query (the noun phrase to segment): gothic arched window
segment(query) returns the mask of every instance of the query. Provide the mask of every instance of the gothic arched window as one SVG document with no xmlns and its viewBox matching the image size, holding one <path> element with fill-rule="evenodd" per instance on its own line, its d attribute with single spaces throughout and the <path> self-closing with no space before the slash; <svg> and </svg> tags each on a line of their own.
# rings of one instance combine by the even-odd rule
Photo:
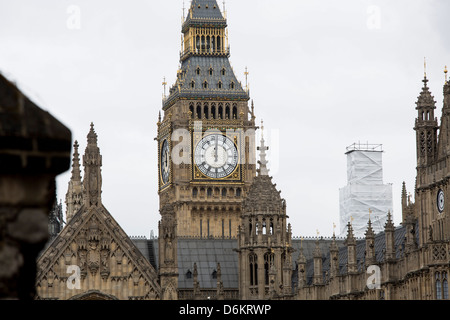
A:
<svg viewBox="0 0 450 320">
<path fill-rule="evenodd" d="M 191 113 L 191 118 L 194 118 L 194 105 L 192 104 L 190 104 L 189 109 Z"/>
<path fill-rule="evenodd" d="M 228 104 L 227 105 L 225 111 L 226 115 L 225 116 L 226 119 L 230 119 L 230 108 Z"/>
<path fill-rule="evenodd" d="M 197 198 L 198 194 L 198 189 L 195 187 L 192 192 L 193 198 Z"/>
<path fill-rule="evenodd" d="M 257 286 L 258 282 L 258 277 L 257 270 L 258 272 L 257 256 L 255 253 L 251 253 L 249 256 L 249 262 L 250 282 L 250 286 Z"/>
<path fill-rule="evenodd" d="M 442 298 L 442 287 L 440 277 L 440 275 L 437 271 L 435 275 L 436 283 L 436 298 L 437 300 L 441 300 Z"/>
<path fill-rule="evenodd" d="M 273 263 L 274 259 L 274 254 L 270 253 L 265 253 L 264 258 L 264 262 L 265 280 L 265 285 L 268 286 L 269 284 L 269 275 L 270 267 Z"/>
<path fill-rule="evenodd" d="M 237 119 L 237 107 L 235 106 L 233 106 L 233 112 L 232 110 L 233 118 L 233 119 Z"/>
<path fill-rule="evenodd" d="M 219 103 L 218 112 L 218 119 L 223 119 L 223 107 L 221 103 Z"/>
<path fill-rule="evenodd" d="M 216 119 L 216 109 L 215 104 L 212 104 L 211 109 L 211 117 L 212 119 Z"/>
</svg>

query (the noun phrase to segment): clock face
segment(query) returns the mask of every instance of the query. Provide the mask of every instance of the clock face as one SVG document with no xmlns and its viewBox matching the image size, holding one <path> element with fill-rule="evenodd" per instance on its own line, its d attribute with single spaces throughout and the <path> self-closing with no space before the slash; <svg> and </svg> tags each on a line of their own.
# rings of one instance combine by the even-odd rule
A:
<svg viewBox="0 0 450 320">
<path fill-rule="evenodd" d="M 222 179 L 232 175 L 238 164 L 238 151 L 232 140 L 227 137 L 220 134 L 212 134 L 203 138 L 196 147 L 194 156 L 195 158 L 195 163 L 199 170 L 205 175 L 210 178 L 217 179 Z"/>
<path fill-rule="evenodd" d="M 444 192 L 441 190 L 438 191 L 437 200 L 437 207 L 439 212 L 442 213 L 444 211 L 445 205 L 445 201 Z"/>
<path fill-rule="evenodd" d="M 167 184 L 169 180 L 170 167 L 169 160 L 170 162 L 169 151 L 169 145 L 167 140 L 164 140 L 164 141 L 161 148 L 161 164 L 160 162 L 161 178 L 163 184 Z"/>
</svg>

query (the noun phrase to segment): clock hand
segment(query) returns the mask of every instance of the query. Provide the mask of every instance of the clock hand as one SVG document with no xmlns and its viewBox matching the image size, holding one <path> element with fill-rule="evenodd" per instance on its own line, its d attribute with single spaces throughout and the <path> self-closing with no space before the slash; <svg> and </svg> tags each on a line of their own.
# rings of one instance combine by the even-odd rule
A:
<svg viewBox="0 0 450 320">
<path fill-rule="evenodd" d="M 215 153 L 214 158 L 215 156 L 215 162 L 219 161 L 218 160 L 218 137 L 216 137 L 215 149 Z"/>
</svg>

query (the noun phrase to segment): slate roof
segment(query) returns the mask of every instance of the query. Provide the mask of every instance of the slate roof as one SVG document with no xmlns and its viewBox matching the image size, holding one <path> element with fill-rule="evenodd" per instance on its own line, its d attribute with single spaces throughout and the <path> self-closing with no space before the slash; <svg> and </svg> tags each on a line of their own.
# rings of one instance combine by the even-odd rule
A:
<svg viewBox="0 0 450 320">
<path fill-rule="evenodd" d="M 401 257 L 404 251 L 405 245 L 405 239 L 406 227 L 400 226 L 395 229 L 394 235 L 394 239 L 396 251 L 396 257 L 397 259 Z M 384 254 L 386 246 L 385 239 L 385 232 L 380 232 L 375 237 L 375 250 L 377 262 L 384 262 Z M 356 248 L 357 263 L 358 269 L 360 272 L 365 264 L 365 238 L 357 241 Z M 345 274 L 347 271 L 347 262 L 348 252 L 346 246 L 342 246 L 339 251 L 339 266 L 340 274 Z M 307 277 L 306 281 L 308 285 L 311 285 L 313 281 L 314 269 L 314 265 L 313 260 L 307 258 L 306 273 Z M 326 277 L 326 273 L 329 273 L 330 265 L 330 257 L 329 250 L 322 250 L 323 258 L 323 268 L 324 280 Z M 293 275 L 293 283 L 297 283 L 297 274 L 296 271 Z M 416 232 L 416 236 L 418 236 L 418 232 Z"/>
<path fill-rule="evenodd" d="M 244 101 L 249 101 L 249 96 L 236 77 L 229 61 L 228 57 L 220 56 L 192 56 L 182 62 L 181 69 L 181 74 L 175 85 L 170 89 L 169 96 L 164 102 L 163 110 L 174 101 L 180 98 L 204 100 L 207 99 L 220 99 Z M 203 84 L 206 80 L 208 87 L 204 89 Z M 196 87 L 192 88 L 191 81 L 194 81 Z M 234 82 L 234 90 L 229 86 Z M 222 89 L 217 85 L 222 82 Z M 225 75 L 222 74 L 222 69 L 225 69 Z M 212 68 L 213 72 L 210 76 L 210 68 Z M 198 67 L 200 70 L 200 74 L 197 74 Z"/>
<path fill-rule="evenodd" d="M 238 244 L 237 239 L 187 239 L 179 238 L 178 243 L 179 289 L 193 289 L 193 274 L 190 279 L 187 275 L 188 271 L 193 272 L 194 263 L 197 263 L 198 279 L 201 289 L 215 289 L 217 285 L 217 281 L 212 275 L 217 268 L 217 263 L 220 263 L 221 267 L 223 285 L 225 289 L 238 289 L 238 253 L 233 250 L 237 248 Z M 151 263 L 156 270 L 158 269 L 158 239 L 132 238 L 131 239 L 140 251 Z M 306 259 L 311 259 L 313 255 L 316 239 L 305 239 L 302 244 L 304 253 Z M 301 243 L 301 239 L 292 239 L 292 246 L 296 250 L 293 254 L 293 271 L 295 269 Z M 324 239 L 320 241 L 321 252 L 326 253 L 331 243 L 331 239 Z M 337 239 L 338 247 L 343 247 L 344 239 Z"/>
<path fill-rule="evenodd" d="M 215 24 L 221 26 L 226 26 L 226 20 L 223 16 L 219 7 L 216 0 L 192 0 L 190 10 L 192 10 L 192 18 L 189 10 L 185 22 L 183 25 L 183 32 L 188 27 L 192 25 Z"/>
</svg>

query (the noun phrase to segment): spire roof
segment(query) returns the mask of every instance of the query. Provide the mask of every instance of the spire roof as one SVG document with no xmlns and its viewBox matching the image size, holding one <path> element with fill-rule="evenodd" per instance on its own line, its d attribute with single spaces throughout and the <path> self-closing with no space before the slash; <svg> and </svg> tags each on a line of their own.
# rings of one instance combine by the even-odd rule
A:
<svg viewBox="0 0 450 320">
<path fill-rule="evenodd" d="M 385 231 L 394 231 L 395 229 L 395 227 L 392 220 L 392 216 L 390 210 L 388 213 L 388 217 L 387 221 L 385 225 Z"/>
<path fill-rule="evenodd" d="M 263 121 L 261 121 L 261 136 L 260 147 L 259 145 L 258 149 L 260 152 L 260 159 L 257 163 L 261 166 L 258 170 L 259 175 L 262 176 L 268 176 L 269 169 L 267 169 L 267 165 L 268 161 L 266 159 L 266 151 L 270 148 L 265 146 L 264 133 L 264 128 Z"/>
<path fill-rule="evenodd" d="M 417 107 L 416 109 L 418 109 L 422 107 L 431 107 L 435 108 L 436 101 L 434 99 L 434 95 L 433 97 L 427 85 L 427 84 L 429 80 L 427 78 L 425 73 L 424 79 L 421 81 L 425 84 L 424 85 L 416 103 Z"/>
<path fill-rule="evenodd" d="M 365 233 L 366 238 L 374 238 L 375 234 L 373 229 L 372 227 L 372 223 L 370 218 L 369 217 L 368 226 L 368 227 Z"/>
<path fill-rule="evenodd" d="M 187 15 L 186 20 L 183 26 L 183 30 L 187 26 L 207 23 L 210 24 L 217 24 L 226 25 L 226 20 L 223 15 L 218 5 L 216 0 L 192 0 L 190 8 Z"/>
<path fill-rule="evenodd" d="M 286 209 L 285 208 L 285 200 L 281 198 L 280 191 L 277 190 L 276 185 L 272 182 L 272 178 L 268 174 L 269 170 L 267 168 L 266 152 L 269 148 L 265 146 L 263 136 L 262 134 L 261 145 L 258 149 L 260 152 L 260 161 L 258 161 L 260 168 L 257 170 L 259 174 L 255 177 L 251 186 L 247 197 L 243 204 L 244 211 L 250 212 L 255 210 L 261 212 L 272 212 Z"/>
<path fill-rule="evenodd" d="M 71 180 L 74 181 L 81 181 L 81 177 L 80 160 L 78 151 L 79 145 L 77 140 L 75 140 L 73 147 L 74 147 L 74 151 L 72 163 L 72 175 Z"/>
<path fill-rule="evenodd" d="M 98 146 L 97 145 L 97 139 L 98 137 L 94 129 L 94 125 L 91 121 L 90 130 L 87 136 L 88 141 L 88 145 Z"/>
</svg>

